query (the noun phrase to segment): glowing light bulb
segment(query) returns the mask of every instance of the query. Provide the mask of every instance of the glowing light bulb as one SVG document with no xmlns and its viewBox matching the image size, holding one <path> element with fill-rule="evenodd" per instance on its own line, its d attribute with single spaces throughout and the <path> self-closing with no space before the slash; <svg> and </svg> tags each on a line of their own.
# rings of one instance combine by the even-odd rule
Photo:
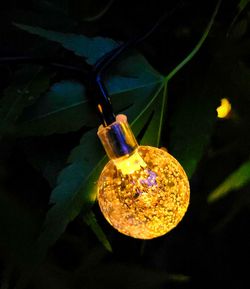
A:
<svg viewBox="0 0 250 289">
<path fill-rule="evenodd" d="M 216 109 L 217 111 L 217 117 L 220 118 L 226 118 L 229 114 L 231 111 L 231 105 L 228 99 L 224 98 L 222 99 L 221 100 L 221 105 Z"/>
<path fill-rule="evenodd" d="M 98 133 L 101 140 L 108 155 L 111 159 L 104 168 L 100 176 L 98 183 L 98 200 L 101 211 L 109 223 L 120 232 L 131 237 L 143 239 L 151 239 L 165 234 L 175 227 L 182 219 L 188 207 L 190 191 L 188 179 L 183 169 L 176 159 L 167 152 L 160 149 L 148 146 L 138 146 L 134 136 L 127 122 L 126 116 L 122 115 L 118 115 L 116 121 L 108 127 L 100 127 Z"/>
</svg>

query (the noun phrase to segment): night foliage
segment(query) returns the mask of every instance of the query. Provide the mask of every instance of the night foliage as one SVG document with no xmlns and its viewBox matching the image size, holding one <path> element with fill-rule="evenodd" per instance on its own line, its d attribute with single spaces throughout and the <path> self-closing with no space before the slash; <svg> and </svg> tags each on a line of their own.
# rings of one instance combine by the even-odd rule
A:
<svg viewBox="0 0 250 289">
<path fill-rule="evenodd" d="M 187 214 L 179 226 L 167 235 L 151 241 L 139 241 L 121 235 L 108 225 L 101 215 L 95 202 L 96 194 L 96 181 L 107 159 L 96 135 L 99 120 L 86 86 L 85 62 L 92 65 L 103 55 L 155 21 L 163 11 L 173 9 L 175 1 L 148 3 L 149 13 L 139 3 L 120 1 L 54 0 L 22 1 L 11 0 L 1 5 L 0 116 L 0 215 L 1 288 L 167 288 L 207 288 L 224 286 L 241 289 L 247 277 L 247 268 L 243 267 L 249 248 L 249 216 L 250 196 L 249 192 L 250 172 L 249 156 L 250 140 L 250 74 L 249 1 L 223 1 L 216 16 L 216 1 L 182 1 L 182 5 L 141 44 L 122 55 L 110 68 L 105 77 L 105 82 L 111 97 L 115 112 L 126 114 L 141 144 L 166 147 L 181 163 L 189 176 L 191 185 L 191 204 Z M 233 109 L 226 119 L 218 119 L 215 114 L 221 98 L 229 98 Z M 34 64 L 9 64 L 8 57 L 23 57 L 44 58 Z M 54 67 L 46 61 L 46 57 L 54 62 L 63 61 L 64 67 Z"/>
</svg>

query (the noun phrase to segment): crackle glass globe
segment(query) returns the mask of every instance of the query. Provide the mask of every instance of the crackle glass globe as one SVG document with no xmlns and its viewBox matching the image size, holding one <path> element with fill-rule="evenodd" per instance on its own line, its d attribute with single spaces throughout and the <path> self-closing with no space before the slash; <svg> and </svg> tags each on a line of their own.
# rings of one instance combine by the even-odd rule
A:
<svg viewBox="0 0 250 289">
<path fill-rule="evenodd" d="M 165 234 L 174 228 L 182 219 L 188 207 L 190 194 L 189 183 L 185 171 L 175 158 L 165 151 L 154 147 L 146 146 L 138 146 L 130 155 L 126 155 L 115 160 L 111 159 L 104 168 L 100 176 L 98 183 L 98 200 L 101 211 L 109 223 L 120 232 L 131 237 L 142 239 L 151 239 Z"/>
</svg>

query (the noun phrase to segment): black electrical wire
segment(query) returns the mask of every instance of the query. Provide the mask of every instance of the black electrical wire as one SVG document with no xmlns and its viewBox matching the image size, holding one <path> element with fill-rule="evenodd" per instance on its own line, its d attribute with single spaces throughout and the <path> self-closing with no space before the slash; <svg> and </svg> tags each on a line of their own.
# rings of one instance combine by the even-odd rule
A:
<svg viewBox="0 0 250 289">
<path fill-rule="evenodd" d="M 166 12 L 152 25 L 149 28 L 142 32 L 137 36 L 121 44 L 117 47 L 103 56 L 102 58 L 98 60 L 94 66 L 92 71 L 92 75 L 91 79 L 92 85 L 91 93 L 93 93 L 97 103 L 97 108 L 99 113 L 101 117 L 101 120 L 104 126 L 107 126 L 115 121 L 115 114 L 114 114 L 111 102 L 110 97 L 103 81 L 103 76 L 115 61 L 124 53 L 129 49 L 134 48 L 139 44 L 145 40 L 146 38 L 150 37 L 153 32 L 168 18 L 179 8 L 183 5 L 183 1 L 179 0 L 175 7 L 171 10 Z"/>
</svg>

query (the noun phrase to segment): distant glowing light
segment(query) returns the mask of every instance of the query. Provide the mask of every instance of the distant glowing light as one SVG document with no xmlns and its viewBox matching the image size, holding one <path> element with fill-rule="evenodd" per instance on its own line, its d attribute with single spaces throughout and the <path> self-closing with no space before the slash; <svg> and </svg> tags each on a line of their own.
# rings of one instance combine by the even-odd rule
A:
<svg viewBox="0 0 250 289">
<path fill-rule="evenodd" d="M 216 109 L 217 111 L 217 117 L 220 118 L 226 118 L 229 114 L 231 111 L 231 104 L 228 99 L 224 98 L 222 99 L 221 100 L 221 105 Z"/>
</svg>

